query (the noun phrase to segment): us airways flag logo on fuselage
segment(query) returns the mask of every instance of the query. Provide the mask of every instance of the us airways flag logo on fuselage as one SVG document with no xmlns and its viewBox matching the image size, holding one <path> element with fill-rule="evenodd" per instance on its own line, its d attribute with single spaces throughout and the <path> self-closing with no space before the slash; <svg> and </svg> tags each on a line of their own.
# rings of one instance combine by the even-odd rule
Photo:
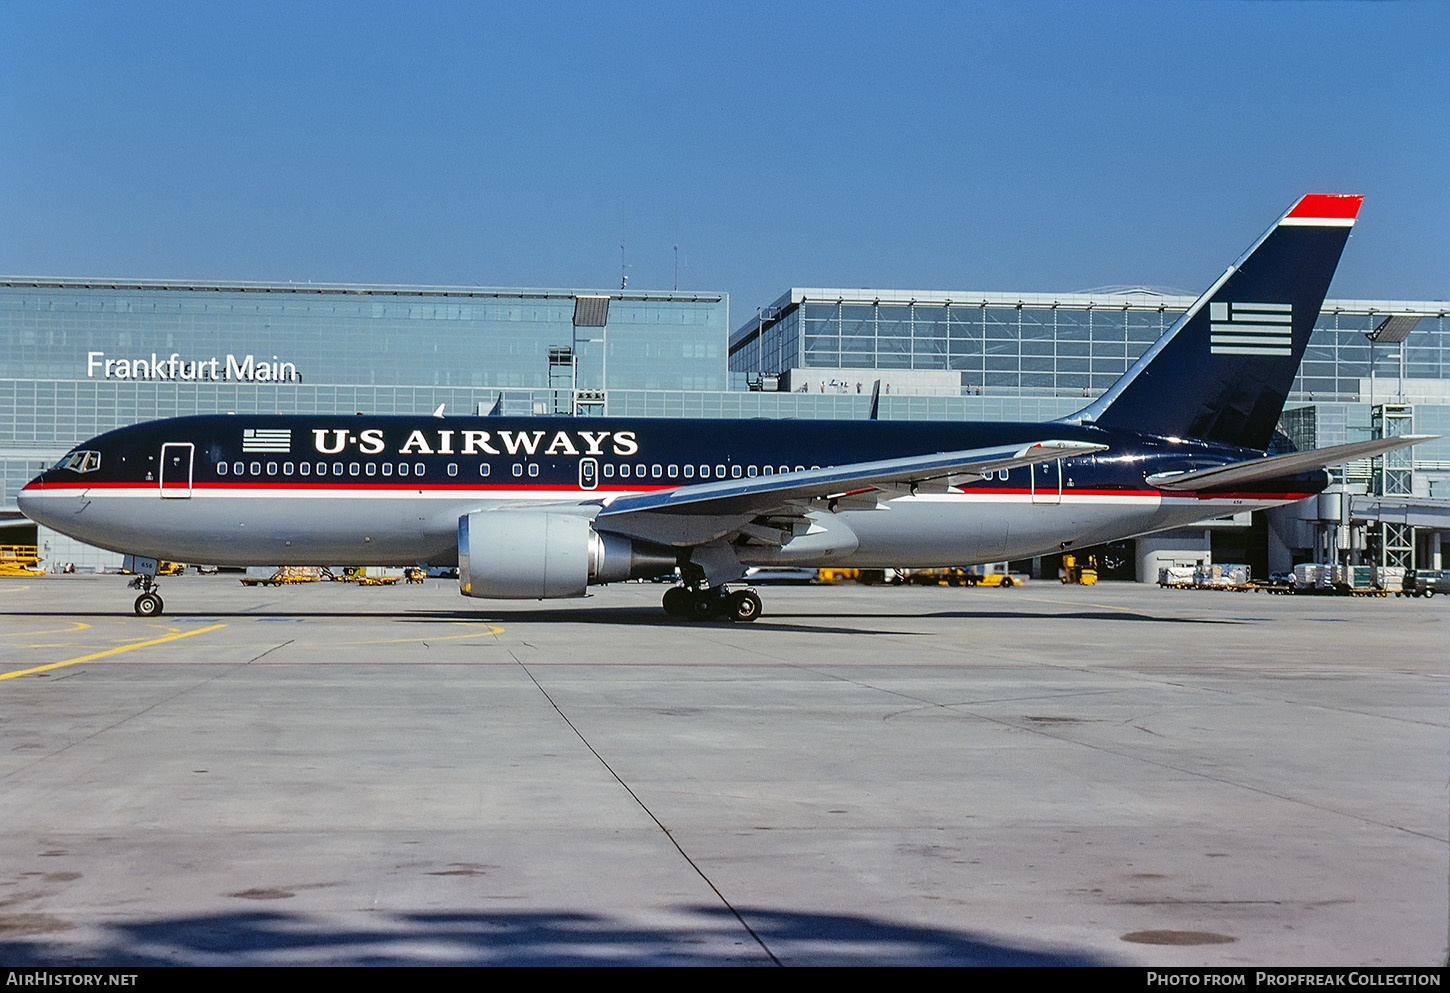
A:
<svg viewBox="0 0 1450 993">
<path fill-rule="evenodd" d="M 254 429 L 248 428 L 243 431 L 242 452 L 247 453 L 290 453 L 291 434 L 290 429 Z"/>
<path fill-rule="evenodd" d="M 1292 305 L 1275 303 L 1232 303 L 1215 301 L 1210 304 L 1210 354 L 1290 356 L 1292 352 Z"/>
</svg>

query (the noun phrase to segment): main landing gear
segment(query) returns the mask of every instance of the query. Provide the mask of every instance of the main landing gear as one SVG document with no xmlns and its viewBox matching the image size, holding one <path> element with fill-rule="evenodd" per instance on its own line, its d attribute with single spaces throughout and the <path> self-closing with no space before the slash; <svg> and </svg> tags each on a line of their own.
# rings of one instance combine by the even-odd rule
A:
<svg viewBox="0 0 1450 993">
<path fill-rule="evenodd" d="M 136 599 L 133 608 L 137 615 L 143 617 L 155 617 L 161 615 L 164 610 L 164 602 L 156 591 L 157 587 L 153 577 L 143 574 L 139 574 L 128 584 L 130 588 L 143 590 Z"/>
<path fill-rule="evenodd" d="M 663 602 L 664 611 L 671 616 L 694 620 L 724 619 L 732 621 L 747 622 L 756 620 L 762 613 L 762 601 L 754 589 L 744 589 L 731 592 L 721 588 L 692 589 L 684 586 L 676 586 L 664 593 Z"/>
</svg>

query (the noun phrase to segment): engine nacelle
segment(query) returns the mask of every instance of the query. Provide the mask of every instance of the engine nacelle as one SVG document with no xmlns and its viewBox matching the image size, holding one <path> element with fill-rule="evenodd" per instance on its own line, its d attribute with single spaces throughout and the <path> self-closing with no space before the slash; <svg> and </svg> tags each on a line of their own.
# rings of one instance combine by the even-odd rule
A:
<svg viewBox="0 0 1450 993">
<path fill-rule="evenodd" d="M 509 599 L 543 599 L 584 596 L 588 585 L 637 578 L 648 578 L 674 572 L 677 558 L 672 549 L 594 531 L 588 518 L 559 513 L 515 511 L 486 511 L 460 517 L 458 535 L 460 592 L 471 597 Z"/>
</svg>

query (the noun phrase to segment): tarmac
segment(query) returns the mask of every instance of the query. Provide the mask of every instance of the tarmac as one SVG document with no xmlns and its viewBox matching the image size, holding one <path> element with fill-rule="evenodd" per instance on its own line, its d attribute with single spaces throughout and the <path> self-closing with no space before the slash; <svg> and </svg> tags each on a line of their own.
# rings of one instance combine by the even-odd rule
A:
<svg viewBox="0 0 1450 993">
<path fill-rule="evenodd" d="M 518 603 L 466 600 L 450 580 L 372 589 L 331 582 L 249 590 L 227 575 L 163 579 L 164 617 L 136 618 L 124 576 L 0 577 L 0 962 L 7 966 L 362 964 L 1444 966 L 1450 937 L 1450 599 L 1360 599 L 1031 583 L 1018 589 L 763 587 L 764 617 L 752 624 L 677 622 L 660 610 L 661 585 L 615 584 L 584 600 Z"/>
</svg>

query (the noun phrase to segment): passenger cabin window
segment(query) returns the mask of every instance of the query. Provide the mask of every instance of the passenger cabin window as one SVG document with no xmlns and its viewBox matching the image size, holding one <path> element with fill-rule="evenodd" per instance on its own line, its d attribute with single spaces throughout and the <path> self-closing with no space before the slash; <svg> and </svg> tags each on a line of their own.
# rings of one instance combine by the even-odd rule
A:
<svg viewBox="0 0 1450 993">
<path fill-rule="evenodd" d="M 491 468 L 490 464 L 485 462 L 480 464 L 479 471 L 480 469 L 480 476 L 485 477 L 489 476 L 491 472 Z"/>
<path fill-rule="evenodd" d="M 421 476 L 425 474 L 425 465 L 422 463 L 414 463 L 414 475 Z"/>
<path fill-rule="evenodd" d="M 275 462 L 268 462 L 266 465 L 266 474 L 269 476 L 273 476 L 277 474 L 278 468 L 278 464 Z"/>
<path fill-rule="evenodd" d="M 393 475 L 393 465 L 390 463 L 382 463 L 382 473 L 385 477 Z"/>
<path fill-rule="evenodd" d="M 217 465 L 217 471 L 219 475 L 226 475 L 228 468 L 228 463 L 224 462 L 219 462 Z"/>
<path fill-rule="evenodd" d="M 290 462 L 283 463 L 283 474 L 286 476 L 291 476 L 294 472 L 294 463 Z"/>
<path fill-rule="evenodd" d="M 514 463 L 512 466 L 512 473 L 514 477 L 521 477 L 524 469 L 520 463 Z"/>
<path fill-rule="evenodd" d="M 530 463 L 528 467 L 528 475 L 531 477 L 537 477 L 539 474 L 539 467 L 537 463 Z"/>
<path fill-rule="evenodd" d="M 458 472 L 458 467 L 456 463 L 449 463 L 447 467 L 447 475 L 451 477 L 457 476 Z"/>
</svg>

